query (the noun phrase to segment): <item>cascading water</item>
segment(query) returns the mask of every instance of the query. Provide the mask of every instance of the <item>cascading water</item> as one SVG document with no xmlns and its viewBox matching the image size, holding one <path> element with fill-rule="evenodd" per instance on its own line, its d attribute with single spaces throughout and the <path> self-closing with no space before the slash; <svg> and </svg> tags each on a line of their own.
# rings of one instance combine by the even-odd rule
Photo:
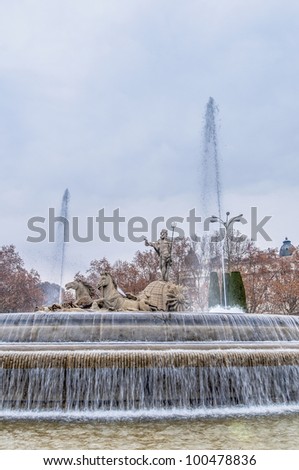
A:
<svg viewBox="0 0 299 470">
<path fill-rule="evenodd" d="M 4 415 L 31 411 L 36 418 L 42 413 L 58 413 L 70 416 L 74 413 L 108 413 L 117 410 L 125 415 L 133 411 L 151 412 L 155 410 L 210 410 L 237 409 L 241 412 L 249 407 L 294 406 L 299 405 L 299 317 L 274 315 L 175 313 L 121 312 L 41 313 L 4 314 L 0 316 L 0 327 L 1 337 L 0 350 L 2 393 L 0 397 L 1 408 Z"/>
<path fill-rule="evenodd" d="M 210 313 L 167 313 L 158 312 L 154 313 L 144 312 L 133 313 L 127 312 L 89 312 L 83 313 L 73 312 L 52 313 L 26 313 L 0 314 L 0 329 L 1 333 L 0 350 L 7 349 L 6 345 L 12 344 L 14 350 L 18 345 L 35 348 L 40 348 L 42 344 L 47 347 L 55 345 L 60 349 L 75 343 L 94 348 L 98 345 L 104 345 L 106 349 L 110 343 L 121 345 L 130 343 L 134 348 L 136 343 L 141 343 L 146 348 L 158 343 L 160 348 L 165 347 L 174 348 L 177 344 L 181 348 L 186 345 L 192 349 L 200 346 L 210 344 L 214 347 L 216 341 L 222 346 L 228 343 L 230 347 L 251 342 L 267 344 L 273 342 L 280 347 L 282 342 L 288 342 L 288 345 L 299 342 L 299 316 L 252 314 Z"/>
<path fill-rule="evenodd" d="M 68 213 L 69 209 L 70 193 L 68 189 L 66 189 L 63 195 L 61 206 L 60 214 L 61 220 L 57 228 L 56 239 L 56 257 L 55 255 L 56 262 L 60 269 L 59 274 L 59 284 L 60 288 L 58 301 L 61 305 L 62 302 L 63 288 L 63 279 L 65 260 L 65 252 L 66 242 L 68 239 L 68 229 L 69 231 L 68 222 Z"/>
<path fill-rule="evenodd" d="M 121 410 L 183 408 L 245 406 L 258 406 L 276 403 L 296 404 L 299 400 L 299 351 L 219 351 L 212 351 L 128 351 L 124 352 L 108 351 L 95 351 L 76 353 L 71 352 L 7 353 L 3 360 L 3 378 L 4 384 L 2 405 L 7 408 L 43 411 L 51 410 L 72 411 L 86 410 L 91 411 L 116 409 Z"/>
</svg>

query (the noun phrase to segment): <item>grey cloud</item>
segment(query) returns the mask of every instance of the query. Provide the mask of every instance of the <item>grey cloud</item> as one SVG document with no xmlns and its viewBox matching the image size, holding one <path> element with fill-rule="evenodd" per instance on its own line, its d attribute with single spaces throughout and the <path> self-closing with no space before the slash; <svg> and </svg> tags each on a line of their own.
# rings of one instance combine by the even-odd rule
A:
<svg viewBox="0 0 299 470">
<path fill-rule="evenodd" d="M 2 99 L 0 113 L 1 180 L 1 201 L 3 205 L 3 243 L 14 242 L 26 252 L 24 219 L 30 215 L 40 215 L 50 206 L 57 205 L 65 187 L 71 188 L 73 210 L 79 215 L 100 205 L 122 206 L 124 211 L 133 204 L 137 197 L 145 201 L 144 214 L 152 213 L 161 199 L 171 201 L 173 195 L 199 205 L 200 191 L 198 180 L 202 124 L 205 106 L 209 96 L 213 96 L 219 106 L 219 138 L 222 163 L 223 195 L 229 192 L 243 200 L 248 192 L 246 205 L 255 205 L 254 194 L 274 194 L 278 186 L 286 200 L 289 187 L 296 191 L 299 171 L 297 117 L 299 83 L 296 57 L 299 37 L 297 22 L 299 6 L 297 1 L 287 1 L 287 8 L 278 1 L 186 1 L 129 0 L 104 2 L 58 1 L 47 2 L 2 2 L 0 9 L 0 82 Z M 276 238 L 280 240 L 279 227 L 275 226 Z"/>
</svg>

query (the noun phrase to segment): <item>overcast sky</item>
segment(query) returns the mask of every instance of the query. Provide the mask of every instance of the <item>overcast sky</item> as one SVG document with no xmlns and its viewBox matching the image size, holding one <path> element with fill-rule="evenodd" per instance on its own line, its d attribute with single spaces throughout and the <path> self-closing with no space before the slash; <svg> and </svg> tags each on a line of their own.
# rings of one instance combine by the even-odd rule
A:
<svg viewBox="0 0 299 470">
<path fill-rule="evenodd" d="M 299 245 L 298 201 L 299 153 L 298 111 L 299 97 L 299 2 L 295 0 L 105 0 L 0 0 L 0 60 L 1 244 L 14 244 L 29 268 L 37 268 L 43 279 L 58 280 L 54 265 L 55 244 L 46 241 L 38 243 L 27 242 L 27 236 L 34 235 L 27 227 L 28 220 L 36 215 L 48 219 L 48 210 L 52 207 L 59 213 L 63 191 L 68 188 L 71 195 L 68 215 L 79 218 L 81 236 L 86 232 L 86 217 L 96 217 L 98 210 L 104 208 L 109 217 L 117 207 L 123 217 L 143 216 L 150 223 L 155 216 L 186 216 L 193 207 L 201 216 L 200 165 L 204 113 L 210 96 L 214 98 L 219 108 L 218 117 L 223 209 L 235 215 L 243 212 L 250 223 L 250 207 L 257 207 L 259 220 L 268 215 L 273 218 L 264 226 L 272 241 L 258 237 L 257 244 L 262 247 L 279 247 L 286 236 Z M 67 281 L 77 270 L 85 271 L 92 259 L 106 256 L 111 260 L 131 258 L 135 250 L 144 248 L 142 243 L 112 241 L 108 243 L 99 240 L 95 224 L 94 241 L 81 244 L 72 239 L 66 249 Z M 126 224 L 121 233 L 126 237 Z M 248 224 L 243 231 L 250 233 Z"/>
</svg>

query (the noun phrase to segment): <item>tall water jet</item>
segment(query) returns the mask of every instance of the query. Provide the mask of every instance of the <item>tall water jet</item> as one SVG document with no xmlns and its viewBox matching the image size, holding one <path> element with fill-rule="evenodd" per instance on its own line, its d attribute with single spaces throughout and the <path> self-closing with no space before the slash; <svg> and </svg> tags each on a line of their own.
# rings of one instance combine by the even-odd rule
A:
<svg viewBox="0 0 299 470">
<path fill-rule="evenodd" d="M 217 118 L 218 108 L 214 99 L 210 97 L 206 107 L 204 122 L 202 153 L 201 178 L 201 199 L 203 214 L 206 218 L 213 213 L 221 217 L 221 185 L 220 168 L 218 147 L 217 126 Z"/>
<path fill-rule="evenodd" d="M 64 192 L 61 205 L 60 216 L 60 222 L 57 228 L 56 237 L 56 259 L 60 270 L 59 273 L 59 284 L 60 288 L 59 295 L 59 303 L 63 302 L 62 301 L 63 291 L 63 280 L 65 257 L 65 251 L 66 243 L 69 239 L 69 230 L 68 213 L 69 209 L 70 193 L 67 188 Z"/>
<path fill-rule="evenodd" d="M 217 118 L 218 108 L 215 102 L 214 98 L 210 97 L 206 107 L 203 136 L 203 140 L 201 174 L 201 194 L 202 212 L 205 219 L 215 213 L 221 220 L 222 207 L 221 194 L 221 181 L 217 129 Z M 224 297 L 224 306 L 227 307 L 226 288 L 225 283 L 224 248 L 223 244 L 221 252 L 222 278 Z M 210 258 L 212 253 L 207 253 Z"/>
</svg>

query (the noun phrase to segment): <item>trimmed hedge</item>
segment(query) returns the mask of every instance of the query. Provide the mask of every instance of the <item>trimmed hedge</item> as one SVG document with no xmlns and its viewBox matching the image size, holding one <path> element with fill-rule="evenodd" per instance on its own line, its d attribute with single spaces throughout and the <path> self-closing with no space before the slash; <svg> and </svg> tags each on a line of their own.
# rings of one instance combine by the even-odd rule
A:
<svg viewBox="0 0 299 470">
<path fill-rule="evenodd" d="M 229 305 L 232 306 L 237 306 L 241 308 L 245 311 L 247 311 L 246 296 L 245 290 L 242 278 L 241 273 L 237 271 L 233 272 L 231 272 L 230 276 L 229 297 L 230 301 Z"/>
</svg>

